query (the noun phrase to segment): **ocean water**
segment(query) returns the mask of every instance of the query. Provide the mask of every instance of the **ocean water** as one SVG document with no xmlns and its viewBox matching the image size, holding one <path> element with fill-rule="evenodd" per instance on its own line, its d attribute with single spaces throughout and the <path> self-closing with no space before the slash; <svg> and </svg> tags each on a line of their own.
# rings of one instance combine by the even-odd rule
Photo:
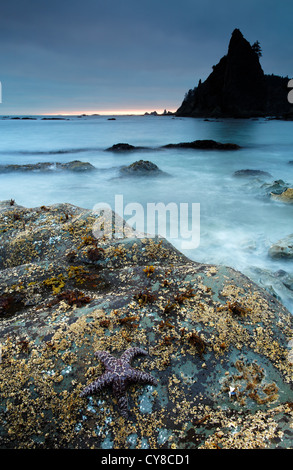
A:
<svg viewBox="0 0 293 470">
<path fill-rule="evenodd" d="M 139 203 L 146 213 L 148 203 L 186 203 L 191 207 L 192 203 L 200 203 L 200 244 L 194 249 L 185 249 L 182 236 L 175 239 L 167 232 L 167 238 L 190 258 L 196 261 L 215 264 L 224 264 L 239 270 L 278 297 L 289 310 L 293 311 L 293 261 L 273 260 L 268 256 L 269 246 L 293 232 L 293 205 L 280 203 L 269 199 L 269 188 L 275 181 L 281 180 L 289 187 L 293 187 L 293 164 L 288 164 L 293 158 L 293 122 L 261 119 L 211 120 L 184 118 L 169 116 L 116 116 L 116 120 L 109 120 L 109 116 L 69 117 L 65 120 L 44 120 L 38 115 L 35 120 L 0 118 L 0 165 L 52 162 L 51 171 L 0 172 L 0 200 L 14 199 L 17 204 L 29 207 L 65 202 L 91 209 L 99 202 L 108 203 L 115 211 L 115 195 L 123 196 L 124 207 L 130 203 Z M 189 142 L 199 139 L 211 139 L 221 142 L 232 142 L 240 145 L 241 149 L 236 151 L 196 150 L 178 148 L 160 149 L 159 147 L 170 143 Z M 153 162 L 167 175 L 152 177 L 120 178 L 120 168 L 141 159 Z M 74 160 L 88 162 L 95 166 L 96 172 L 72 172 L 56 169 L 54 162 L 69 162 Z M 141 151 L 117 153 L 104 151 L 108 147 L 121 142 L 149 148 Z M 262 170 L 270 174 L 236 178 L 234 172 L 242 169 Z"/>
</svg>

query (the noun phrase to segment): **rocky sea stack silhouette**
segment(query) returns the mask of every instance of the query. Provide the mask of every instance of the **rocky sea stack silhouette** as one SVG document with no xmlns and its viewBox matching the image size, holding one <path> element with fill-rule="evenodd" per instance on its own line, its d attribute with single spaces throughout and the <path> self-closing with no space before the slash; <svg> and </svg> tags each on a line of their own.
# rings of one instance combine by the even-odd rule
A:
<svg viewBox="0 0 293 470">
<path fill-rule="evenodd" d="M 267 116 L 276 116 L 284 118 L 293 118 L 293 108 L 288 101 L 288 77 L 264 74 L 260 62 L 260 48 L 258 42 L 252 45 L 245 39 L 239 29 L 235 29 L 232 34 L 229 45 L 227 54 L 223 56 L 217 65 L 213 66 L 213 71 L 203 83 L 199 81 L 198 86 L 188 91 L 181 105 L 176 113 L 177 116 L 204 117 L 236 117 L 241 118 Z"/>
</svg>

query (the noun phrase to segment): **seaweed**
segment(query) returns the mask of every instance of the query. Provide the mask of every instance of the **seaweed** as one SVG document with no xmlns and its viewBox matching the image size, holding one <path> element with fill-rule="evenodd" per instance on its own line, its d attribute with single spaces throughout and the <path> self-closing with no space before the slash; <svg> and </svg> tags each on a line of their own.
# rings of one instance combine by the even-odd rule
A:
<svg viewBox="0 0 293 470">
<path fill-rule="evenodd" d="M 251 309 L 244 307 L 237 301 L 235 301 L 231 303 L 229 301 L 227 304 L 228 310 L 232 313 L 239 316 L 244 316 L 251 311 Z"/>
<path fill-rule="evenodd" d="M 176 304 L 175 303 L 171 303 L 171 302 L 172 301 L 168 300 L 166 305 L 165 306 L 163 311 L 165 314 L 168 313 L 172 312 L 176 307 Z"/>
<path fill-rule="evenodd" d="M 105 320 L 101 320 L 99 323 L 99 327 L 100 326 L 104 328 L 108 328 L 110 324 L 110 320 L 108 319 L 103 319 Z"/>
<path fill-rule="evenodd" d="M 143 290 L 145 291 L 141 291 L 134 295 L 133 298 L 138 301 L 139 305 L 142 306 L 146 305 L 148 303 L 153 303 L 157 298 L 155 294 L 150 293 L 148 289 Z"/>
<path fill-rule="evenodd" d="M 191 344 L 191 345 L 195 347 L 201 358 L 203 358 L 203 354 L 204 354 L 206 349 L 206 345 L 204 341 L 197 333 L 193 331 L 189 337 L 188 340 Z"/>
<path fill-rule="evenodd" d="M 130 328 L 138 328 L 138 324 L 134 322 L 140 318 L 137 316 L 126 316 L 128 317 L 124 317 L 117 320 L 119 324 L 124 325 L 125 325 Z"/>
<path fill-rule="evenodd" d="M 65 285 L 65 279 L 63 275 L 64 274 L 59 274 L 58 277 L 54 277 L 54 276 L 43 281 L 43 285 L 47 286 L 52 287 L 52 293 L 55 295 L 59 294 L 61 290 Z"/>
<path fill-rule="evenodd" d="M 81 237 L 81 243 L 78 247 L 78 249 L 79 249 L 84 246 L 88 246 L 91 245 L 96 246 L 97 244 L 97 240 L 93 237 L 90 235 L 85 235 Z"/>
<path fill-rule="evenodd" d="M 15 293 L 12 295 L 4 295 L 0 296 L 0 318 L 3 317 L 8 317 L 12 316 L 19 311 L 24 307 L 23 298 L 23 296 L 19 293 Z"/>
<path fill-rule="evenodd" d="M 74 250 L 70 251 L 70 252 L 66 254 L 66 257 L 69 262 L 73 262 L 75 259 L 77 255 L 76 251 Z"/>
<path fill-rule="evenodd" d="M 166 321 L 161 320 L 160 325 L 159 323 L 159 328 L 160 330 L 166 327 L 169 328 L 173 328 L 171 329 L 175 328 L 175 326 L 169 322 L 168 318 Z"/>
<path fill-rule="evenodd" d="M 97 261 L 101 259 L 102 257 L 103 252 L 104 254 L 104 249 L 96 247 L 92 247 L 87 250 L 87 256 L 90 261 Z"/>
<path fill-rule="evenodd" d="M 20 350 L 21 352 L 25 352 L 27 355 L 29 352 L 29 341 L 25 340 L 21 340 L 17 342 L 17 345 L 20 346 Z"/>
<path fill-rule="evenodd" d="M 174 300 L 180 304 L 183 304 L 185 300 L 189 299 L 190 298 L 195 296 L 193 288 L 189 288 L 189 289 L 182 293 L 180 293 L 174 296 Z"/>
<path fill-rule="evenodd" d="M 148 278 L 155 270 L 154 266 L 150 265 L 152 266 L 146 266 L 145 270 L 144 268 L 143 270 L 147 275 Z"/>
<path fill-rule="evenodd" d="M 87 296 L 82 292 L 78 290 L 73 290 L 75 291 L 66 291 L 58 295 L 57 297 L 59 301 L 65 301 L 69 306 L 76 305 L 77 307 L 81 307 L 86 304 L 91 302 L 92 299 L 88 296 Z"/>
</svg>

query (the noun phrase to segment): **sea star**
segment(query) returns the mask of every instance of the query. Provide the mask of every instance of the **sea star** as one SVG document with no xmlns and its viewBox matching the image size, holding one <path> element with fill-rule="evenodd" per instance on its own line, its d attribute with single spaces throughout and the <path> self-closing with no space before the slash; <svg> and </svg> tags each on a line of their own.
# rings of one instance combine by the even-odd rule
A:
<svg viewBox="0 0 293 470">
<path fill-rule="evenodd" d="M 81 393 L 82 397 L 87 396 L 99 391 L 106 386 L 112 386 L 113 392 L 118 401 L 118 406 L 122 416 L 127 417 L 128 415 L 128 404 L 126 390 L 129 383 L 138 383 L 156 385 L 157 381 L 151 374 L 132 368 L 130 365 L 131 360 L 138 355 L 147 355 L 147 352 L 140 348 L 136 347 L 133 347 L 126 350 L 118 359 L 114 357 L 106 351 L 98 351 L 94 354 L 101 360 L 104 365 L 106 370 L 98 379 L 87 386 Z"/>
</svg>

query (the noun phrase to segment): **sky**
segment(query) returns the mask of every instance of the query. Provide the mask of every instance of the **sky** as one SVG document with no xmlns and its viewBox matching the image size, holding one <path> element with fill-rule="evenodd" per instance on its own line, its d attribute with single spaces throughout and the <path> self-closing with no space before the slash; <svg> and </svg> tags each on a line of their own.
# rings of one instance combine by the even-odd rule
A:
<svg viewBox="0 0 293 470">
<path fill-rule="evenodd" d="M 127 114 L 166 110 L 175 111 L 180 105 L 187 91 L 197 85 L 199 79 L 204 80 L 211 72 L 213 67 L 227 51 L 230 38 L 234 29 L 239 28 L 246 39 L 252 44 L 258 39 L 262 49 L 261 65 L 265 73 L 273 73 L 284 76 L 293 76 L 293 4 L 292 0 L 105 0 L 2 0 L 0 10 L 0 80 L 2 87 L 1 115 L 68 114 Z"/>
</svg>

